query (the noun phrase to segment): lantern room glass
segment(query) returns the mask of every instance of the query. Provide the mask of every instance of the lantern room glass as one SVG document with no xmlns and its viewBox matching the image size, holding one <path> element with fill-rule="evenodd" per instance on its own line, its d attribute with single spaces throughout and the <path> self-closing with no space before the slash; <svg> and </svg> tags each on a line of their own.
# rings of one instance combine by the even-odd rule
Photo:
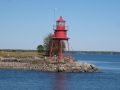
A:
<svg viewBox="0 0 120 90">
<path fill-rule="evenodd" d="M 56 25 L 59 26 L 65 26 L 65 22 L 56 22 Z"/>
</svg>

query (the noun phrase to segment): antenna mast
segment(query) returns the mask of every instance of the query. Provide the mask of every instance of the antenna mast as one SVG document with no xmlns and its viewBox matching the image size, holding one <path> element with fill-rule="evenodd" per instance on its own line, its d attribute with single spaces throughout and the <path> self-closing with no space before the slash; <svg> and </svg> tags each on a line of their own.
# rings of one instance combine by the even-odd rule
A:
<svg viewBox="0 0 120 90">
<path fill-rule="evenodd" d="M 57 9 L 58 8 L 54 8 L 54 19 L 53 26 L 55 23 L 55 12 Z"/>
</svg>

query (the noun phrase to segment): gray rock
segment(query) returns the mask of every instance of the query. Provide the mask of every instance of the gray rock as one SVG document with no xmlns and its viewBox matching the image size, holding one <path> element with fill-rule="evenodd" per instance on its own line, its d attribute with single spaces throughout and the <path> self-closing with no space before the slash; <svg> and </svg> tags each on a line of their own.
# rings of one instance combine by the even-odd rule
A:
<svg viewBox="0 0 120 90">
<path fill-rule="evenodd" d="M 81 67 L 82 65 L 82 63 L 80 62 L 76 62 L 78 63 L 75 63 L 77 67 Z"/>
<path fill-rule="evenodd" d="M 92 64 L 90 65 L 92 69 L 96 67 L 94 66 L 96 65 Z"/>
</svg>

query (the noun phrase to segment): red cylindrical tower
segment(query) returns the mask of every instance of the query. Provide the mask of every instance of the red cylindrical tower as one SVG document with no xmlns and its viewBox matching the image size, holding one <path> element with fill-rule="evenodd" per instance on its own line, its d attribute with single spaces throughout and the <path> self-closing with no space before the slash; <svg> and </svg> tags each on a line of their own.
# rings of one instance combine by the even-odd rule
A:
<svg viewBox="0 0 120 90">
<path fill-rule="evenodd" d="M 64 62 L 64 59 L 62 53 L 62 40 L 66 40 L 68 45 L 68 55 L 70 60 L 70 53 L 69 46 L 68 39 L 71 39 L 67 37 L 68 26 L 65 26 L 65 23 L 66 21 L 62 19 L 61 15 L 60 18 L 60 19 L 56 21 L 56 26 L 53 26 L 54 34 L 54 36 L 52 38 L 52 44 L 50 52 L 50 57 L 49 55 L 50 59 L 52 56 L 52 52 L 53 44 L 54 40 L 59 40 L 60 41 L 60 45 L 58 59 L 59 61 Z"/>
</svg>

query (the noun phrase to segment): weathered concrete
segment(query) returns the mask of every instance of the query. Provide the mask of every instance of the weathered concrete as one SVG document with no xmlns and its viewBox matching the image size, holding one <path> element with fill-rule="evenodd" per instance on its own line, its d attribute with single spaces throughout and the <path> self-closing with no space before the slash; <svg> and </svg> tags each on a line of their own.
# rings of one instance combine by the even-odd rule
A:
<svg viewBox="0 0 120 90">
<path fill-rule="evenodd" d="M 73 60 L 72 62 L 68 62 L 68 59 L 65 60 L 65 62 L 59 62 L 54 60 L 50 61 L 46 59 L 48 58 L 41 58 L 37 57 L 33 58 L 22 58 L 18 59 L 13 57 L 9 58 L 6 58 L 0 57 L 0 69 L 13 69 L 28 70 L 35 70 L 40 71 L 55 72 L 101 72 L 100 70 L 95 67 L 95 65 L 86 63 L 82 64 L 84 63 L 78 62 Z"/>
</svg>

